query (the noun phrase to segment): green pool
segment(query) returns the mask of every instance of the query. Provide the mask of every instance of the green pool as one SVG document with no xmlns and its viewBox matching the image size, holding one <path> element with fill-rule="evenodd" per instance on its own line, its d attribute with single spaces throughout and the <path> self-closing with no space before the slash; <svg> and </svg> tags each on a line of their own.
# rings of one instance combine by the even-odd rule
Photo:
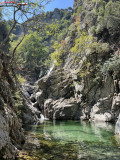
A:
<svg viewBox="0 0 120 160">
<path fill-rule="evenodd" d="M 28 126 L 26 129 L 26 136 L 27 138 L 25 146 L 24 144 L 24 149 L 20 152 L 19 159 L 36 160 L 120 160 L 120 137 L 114 136 L 114 125 L 107 123 L 94 123 L 75 121 L 55 121 L 53 122 L 45 122 L 44 124 L 38 125 Z"/>
</svg>

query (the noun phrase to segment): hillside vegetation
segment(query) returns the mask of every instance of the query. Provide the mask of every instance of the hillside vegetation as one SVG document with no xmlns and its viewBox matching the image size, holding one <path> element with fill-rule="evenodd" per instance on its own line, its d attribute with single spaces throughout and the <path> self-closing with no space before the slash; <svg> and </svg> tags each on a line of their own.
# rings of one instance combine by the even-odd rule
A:
<svg viewBox="0 0 120 160">
<path fill-rule="evenodd" d="M 33 23 L 35 22 L 32 19 L 31 19 L 26 22 L 26 25 L 29 25 L 28 24 L 32 26 L 31 28 L 27 28 L 25 29 L 30 31 L 26 32 L 26 35 L 24 39 L 17 49 L 16 51 L 15 58 L 17 60 L 16 62 L 23 68 L 30 69 L 32 68 L 35 72 L 37 69 L 40 75 L 41 76 L 45 75 L 52 63 L 50 57 L 51 52 L 53 52 L 54 48 L 52 47 L 56 40 L 57 41 L 61 42 L 61 40 L 65 38 L 68 30 L 68 28 L 71 22 L 71 18 L 72 10 L 71 8 L 63 10 L 56 9 L 52 12 L 42 13 L 42 15 L 39 15 L 35 17 L 35 21 L 37 20 L 37 25 Z M 10 49 L 11 55 L 14 48 L 19 42 L 22 38 L 23 35 L 19 36 L 15 34 L 18 31 L 14 31 L 12 35 L 11 36 L 11 41 L 10 43 L 11 47 Z"/>
</svg>

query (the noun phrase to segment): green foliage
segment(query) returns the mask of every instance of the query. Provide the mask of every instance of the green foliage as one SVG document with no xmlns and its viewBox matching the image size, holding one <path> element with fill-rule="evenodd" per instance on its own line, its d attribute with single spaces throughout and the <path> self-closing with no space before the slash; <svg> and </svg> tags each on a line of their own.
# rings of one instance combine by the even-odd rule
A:
<svg viewBox="0 0 120 160">
<path fill-rule="evenodd" d="M 120 70 L 120 55 L 113 55 L 111 59 L 110 57 L 109 60 L 105 61 L 106 62 L 102 65 L 104 66 L 101 66 L 101 71 L 103 75 L 107 75 L 109 72 L 114 71 Z"/>
<path fill-rule="evenodd" d="M 54 39 L 54 42 L 56 41 L 58 36 L 60 36 L 58 35 L 64 32 L 61 30 L 65 29 L 67 30 L 70 24 L 71 10 L 70 12 L 67 8 L 66 10 L 64 9 L 58 10 L 60 9 L 55 9 L 53 12 L 49 12 L 45 13 L 45 17 L 44 19 L 42 15 L 41 16 L 42 18 L 41 18 L 45 23 L 44 22 L 44 26 L 43 28 L 41 23 L 40 25 L 38 22 L 38 25 L 39 31 L 42 36 L 43 37 L 48 39 L 52 39 L 50 40 Z M 56 15 L 55 15 L 56 13 L 57 11 L 58 16 L 57 14 L 58 19 L 55 19 Z M 42 26 L 40 27 L 39 28 L 39 25 Z M 59 41 L 61 40 L 63 39 L 59 39 Z M 57 20 L 60 19 L 62 20 Z M 51 20 L 50 18 L 51 16 Z M 53 37 L 54 35 L 54 38 Z"/>
<path fill-rule="evenodd" d="M 56 61 L 57 65 L 61 63 L 62 63 L 61 56 L 65 54 L 65 50 L 63 46 L 64 46 L 61 42 L 67 35 L 68 29 L 70 25 L 71 21 L 70 18 L 72 13 L 71 12 L 71 7 L 68 11 L 68 9 L 64 9 L 62 10 L 56 9 L 52 12 L 50 12 L 44 13 L 35 17 L 38 20 L 36 25 L 35 28 L 37 28 L 39 32 L 35 31 L 31 31 L 27 34 L 22 42 L 17 49 L 15 55 L 15 59 L 18 64 L 22 67 L 26 68 L 27 69 L 34 69 L 35 71 L 39 69 L 43 76 L 43 72 L 45 73 L 51 65 L 52 61 Z M 22 36 L 20 36 L 17 40 L 15 35 L 13 33 L 11 36 L 11 47 L 10 49 L 11 55 L 13 50 L 18 43 L 22 38 Z M 32 25 L 33 24 L 33 20 L 31 19 L 28 23 L 28 25 Z M 60 43 L 60 45 L 52 47 L 55 43 L 57 40 L 59 45 Z M 15 34 L 19 28 L 18 26 L 15 32 L 14 30 Z M 51 53 L 55 53 L 51 55 L 52 59 L 51 60 L 50 56 Z M 58 15 L 56 16 L 55 14 L 57 11 Z M 55 17 L 59 19 L 62 19 L 60 20 L 55 19 Z M 54 51 L 57 50 L 56 52 Z"/>
<path fill-rule="evenodd" d="M 20 84 L 24 84 L 22 83 L 26 82 L 26 79 L 24 78 L 19 74 L 17 77 Z"/>
<path fill-rule="evenodd" d="M 61 40 L 66 38 L 68 31 L 68 30 L 69 29 L 65 28 L 60 32 L 62 33 L 59 33 L 58 37 L 57 35 L 57 39 L 60 43 Z M 54 42 L 54 41 L 53 40 L 53 42 Z"/>
<path fill-rule="evenodd" d="M 110 32 L 111 28 L 113 31 L 118 30 L 118 26 L 120 25 L 120 2 L 116 1 L 117 2 L 112 2 L 110 1 L 105 7 L 105 13 L 104 18 L 105 16 L 104 20 L 105 18 L 106 25 Z"/>
<path fill-rule="evenodd" d="M 120 2 L 116 1 L 116 2 L 109 1 L 105 6 L 104 8 L 103 6 L 98 8 L 99 9 L 97 23 L 98 23 L 96 33 L 101 33 L 99 32 L 103 31 L 104 28 L 107 28 L 110 34 L 113 35 L 114 32 L 114 35 L 117 31 L 118 33 L 118 27 L 120 24 L 120 17 L 119 19 L 120 11 Z"/>
<path fill-rule="evenodd" d="M 109 52 L 110 51 L 110 47 L 108 43 L 107 43 L 93 42 L 89 49 L 89 53 L 93 53 L 104 54 Z"/>
<path fill-rule="evenodd" d="M 99 10 L 98 13 L 99 16 L 103 16 L 104 15 L 104 11 L 105 11 L 103 6 L 100 6 L 98 10 Z"/>
<path fill-rule="evenodd" d="M 81 54 L 81 55 L 86 53 L 87 49 L 89 49 L 91 46 L 93 41 L 93 37 L 89 35 L 85 32 L 82 32 L 79 38 L 75 40 L 75 44 L 74 47 L 72 47 L 70 51 L 74 53 L 78 53 Z"/>
<path fill-rule="evenodd" d="M 51 54 L 51 60 L 54 61 L 54 62 L 56 66 L 60 65 L 62 63 L 62 59 L 60 57 L 61 53 L 62 55 L 61 45 L 62 44 L 60 44 L 56 41 L 53 46 L 53 47 L 55 51 L 52 53 Z"/>
<path fill-rule="evenodd" d="M 57 37 L 59 32 L 60 32 L 60 25 L 58 21 L 57 21 L 55 22 L 54 22 L 50 24 L 46 24 L 44 28 L 44 30 L 42 30 L 42 35 L 45 36 L 53 36 L 53 34 L 56 38 Z M 41 29 L 38 31 L 41 32 Z"/>
<path fill-rule="evenodd" d="M 28 68 L 32 68 L 34 69 L 38 64 L 39 66 L 42 60 L 43 63 L 47 57 L 49 53 L 49 49 L 48 48 L 43 42 L 42 44 L 42 38 L 40 37 L 38 32 L 29 32 L 31 33 L 27 34 L 22 42 L 19 46 L 16 53 L 16 58 L 20 64 L 21 62 L 23 66 L 24 67 Z M 11 42 L 11 53 L 13 49 L 19 41 L 20 41 L 21 37 L 19 37 L 18 41 L 14 40 L 11 40 L 14 42 Z"/>
<path fill-rule="evenodd" d="M 86 76 L 90 74 L 90 69 L 91 63 L 86 61 L 87 60 L 84 60 L 80 69 L 79 68 L 78 76 L 82 77 L 80 78 L 85 78 Z"/>
<path fill-rule="evenodd" d="M 93 26 L 89 29 L 89 33 L 92 35 L 95 35 L 96 31 L 96 27 L 94 26 Z"/>
<path fill-rule="evenodd" d="M 49 58 L 47 58 L 44 63 L 44 64 L 47 68 L 48 69 L 49 69 L 52 63 L 51 59 Z"/>
<path fill-rule="evenodd" d="M 76 31 L 76 27 L 74 23 L 73 23 L 69 26 L 68 31 L 68 36 L 70 36 L 74 35 Z"/>
<path fill-rule="evenodd" d="M 94 0 L 90 1 L 84 2 L 83 1 L 84 5 L 82 5 L 82 11 L 79 12 L 82 14 L 79 14 L 81 24 L 82 23 L 84 23 L 86 29 L 91 28 L 90 34 L 91 32 L 94 35 L 102 33 L 105 30 L 103 29 L 107 29 L 108 33 L 113 37 L 115 35 L 119 33 L 120 19 L 120 1 L 117 0 L 113 1 L 111 0 L 107 2 L 108 1 L 102 0 Z M 89 11 L 85 8 L 88 8 L 88 5 L 90 5 L 90 9 Z M 76 12 L 75 14 L 77 14 Z M 79 7 L 78 8 L 79 10 Z"/>
<path fill-rule="evenodd" d="M 64 57 L 65 56 L 67 52 L 66 41 L 64 40 L 62 40 L 61 43 L 59 43 L 56 41 L 53 46 L 53 47 L 55 51 L 52 53 L 51 54 L 51 60 L 54 61 L 55 65 L 58 66 L 62 64 Z"/>
<path fill-rule="evenodd" d="M 76 13 L 73 14 L 73 17 L 79 16 L 79 15 L 82 11 L 82 9 L 83 11 L 82 6 L 79 6 Z"/>
</svg>

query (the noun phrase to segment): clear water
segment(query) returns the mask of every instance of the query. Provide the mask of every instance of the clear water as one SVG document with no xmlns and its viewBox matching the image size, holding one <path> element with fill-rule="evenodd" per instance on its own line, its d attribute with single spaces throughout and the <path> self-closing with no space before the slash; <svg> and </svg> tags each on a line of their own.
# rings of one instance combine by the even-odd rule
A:
<svg viewBox="0 0 120 160">
<path fill-rule="evenodd" d="M 106 123 L 94 123 L 75 121 L 56 121 L 52 122 L 45 122 L 45 123 L 41 125 L 37 125 L 29 127 L 26 130 L 27 137 L 27 142 L 24 147 L 24 149 L 20 152 L 19 159 L 36 160 L 90 160 L 120 160 L 120 137 L 114 136 L 114 125 Z"/>
</svg>

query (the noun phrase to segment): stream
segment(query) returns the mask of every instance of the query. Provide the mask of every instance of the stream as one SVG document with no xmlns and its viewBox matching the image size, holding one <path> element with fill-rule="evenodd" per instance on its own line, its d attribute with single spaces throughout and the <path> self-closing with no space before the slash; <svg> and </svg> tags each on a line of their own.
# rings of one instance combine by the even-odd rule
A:
<svg viewBox="0 0 120 160">
<path fill-rule="evenodd" d="M 19 160 L 27 159 L 28 160 L 120 160 L 120 137 L 114 136 L 114 125 L 112 124 L 100 122 L 98 123 L 94 123 L 75 121 L 46 121 L 42 124 L 38 124 L 26 127 L 26 132 L 25 130 L 27 140 L 23 150 L 19 153 Z"/>
</svg>

